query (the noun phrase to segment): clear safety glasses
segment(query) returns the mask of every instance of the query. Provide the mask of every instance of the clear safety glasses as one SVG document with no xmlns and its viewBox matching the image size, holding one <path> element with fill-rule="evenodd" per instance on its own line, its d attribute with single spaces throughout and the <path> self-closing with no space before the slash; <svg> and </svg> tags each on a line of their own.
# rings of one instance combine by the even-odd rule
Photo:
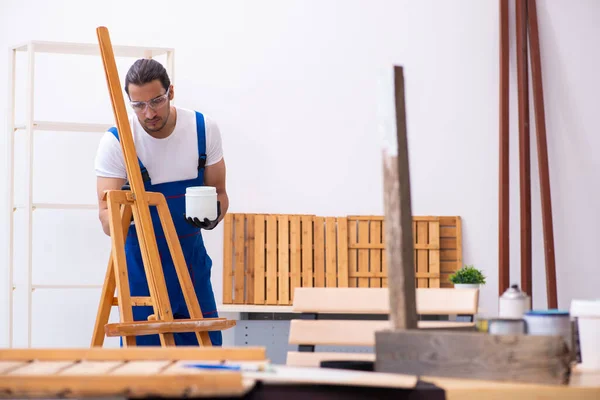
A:
<svg viewBox="0 0 600 400">
<path fill-rule="evenodd" d="M 153 110 L 156 110 L 167 104 L 168 100 L 169 93 L 170 87 L 166 93 L 162 95 L 145 102 L 144 101 L 130 102 L 130 105 L 136 113 L 141 113 L 146 111 L 147 107 L 149 107 Z"/>
</svg>

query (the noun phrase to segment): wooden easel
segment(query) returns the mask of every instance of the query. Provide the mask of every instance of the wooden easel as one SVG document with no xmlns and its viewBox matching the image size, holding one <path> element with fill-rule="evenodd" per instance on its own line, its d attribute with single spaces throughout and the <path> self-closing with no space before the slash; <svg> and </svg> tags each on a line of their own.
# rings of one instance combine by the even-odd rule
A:
<svg viewBox="0 0 600 400">
<path fill-rule="evenodd" d="M 173 333 L 182 332 L 195 332 L 199 344 L 203 346 L 212 346 L 208 331 L 227 329 L 235 325 L 235 321 L 219 318 L 203 318 L 200 306 L 195 293 L 165 196 L 160 193 L 146 192 L 144 187 L 122 93 L 109 34 L 106 27 L 98 27 L 97 33 L 106 77 L 130 184 L 131 191 L 118 190 L 108 191 L 105 195 L 108 204 L 112 250 L 108 265 L 92 339 L 91 347 L 103 345 L 104 336 L 124 336 L 123 346 L 136 346 L 135 335 L 159 334 L 162 346 L 175 346 Z M 170 304 L 150 212 L 149 206 L 156 206 L 179 281 L 191 319 L 174 319 Z M 131 297 L 130 293 L 125 251 L 125 240 L 132 216 L 135 223 L 150 294 L 150 297 Z M 152 306 L 154 310 L 148 321 L 133 321 L 132 306 Z M 120 314 L 120 323 L 107 324 L 112 305 L 118 305 Z M 113 297 L 116 288 L 118 297 Z"/>
</svg>

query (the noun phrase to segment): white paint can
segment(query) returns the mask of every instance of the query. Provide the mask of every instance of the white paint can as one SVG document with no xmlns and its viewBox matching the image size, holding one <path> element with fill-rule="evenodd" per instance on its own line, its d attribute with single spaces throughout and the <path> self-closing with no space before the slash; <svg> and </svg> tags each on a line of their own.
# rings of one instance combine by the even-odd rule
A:
<svg viewBox="0 0 600 400">
<path fill-rule="evenodd" d="M 526 293 L 522 292 L 516 284 L 508 288 L 499 299 L 499 318 L 508 319 L 521 319 L 526 312 L 530 309 L 530 299 Z"/>
<path fill-rule="evenodd" d="M 578 340 L 581 357 L 581 363 L 580 365 L 582 369 L 600 371 L 600 299 L 596 300 L 572 300 L 570 311 L 571 316 L 576 319 L 577 323 Z"/>
<path fill-rule="evenodd" d="M 217 220 L 217 192 L 215 187 L 205 186 L 197 186 L 195 187 L 190 187 L 186 188 L 185 201 L 186 217 L 198 218 L 202 222 L 206 217 L 211 221 Z"/>
<path fill-rule="evenodd" d="M 572 343 L 572 332 L 570 315 L 568 311 L 552 309 L 550 310 L 534 310 L 527 312 L 523 318 L 527 324 L 527 333 L 530 335 L 538 335 L 559 336 L 563 337 L 570 350 L 573 348 Z"/>
</svg>

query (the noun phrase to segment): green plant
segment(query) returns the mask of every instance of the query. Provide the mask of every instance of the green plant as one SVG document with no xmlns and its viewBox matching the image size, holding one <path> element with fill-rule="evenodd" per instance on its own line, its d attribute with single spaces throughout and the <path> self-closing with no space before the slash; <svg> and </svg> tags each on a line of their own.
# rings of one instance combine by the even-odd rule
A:
<svg viewBox="0 0 600 400">
<path fill-rule="evenodd" d="M 453 273 L 449 278 L 450 282 L 454 284 L 485 284 L 486 278 L 483 273 L 472 265 L 465 265 L 465 266 Z"/>
</svg>

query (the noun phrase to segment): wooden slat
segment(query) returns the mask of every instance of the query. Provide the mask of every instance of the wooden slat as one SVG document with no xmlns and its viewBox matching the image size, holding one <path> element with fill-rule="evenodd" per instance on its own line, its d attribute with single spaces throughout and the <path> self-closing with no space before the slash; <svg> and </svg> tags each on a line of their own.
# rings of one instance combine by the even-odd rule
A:
<svg viewBox="0 0 600 400">
<path fill-rule="evenodd" d="M 315 287 L 325 287 L 325 248 L 324 217 L 314 217 L 314 267 Z"/>
<path fill-rule="evenodd" d="M 62 370 L 67 368 L 73 365 L 73 361 L 37 361 L 37 360 L 30 363 L 27 363 L 20 367 L 9 371 L 4 375 L 15 376 L 47 375 L 57 374 Z"/>
<path fill-rule="evenodd" d="M 120 375 L 118 376 L 127 375 L 156 375 L 158 374 L 172 364 L 174 362 L 169 360 L 151 361 L 145 360 L 143 361 L 131 361 L 123 364 L 119 367 L 111 371 L 110 375 Z"/>
<path fill-rule="evenodd" d="M 457 239 L 455 238 L 451 238 L 445 237 L 447 238 L 441 238 L 440 241 L 440 249 L 457 249 Z"/>
<path fill-rule="evenodd" d="M 46 361 L 77 361 L 81 360 L 96 361 L 119 361 L 142 360 L 246 360 L 265 360 L 267 350 L 263 347 L 230 347 L 201 347 L 195 346 L 183 348 L 179 347 L 140 346 L 128 348 L 102 348 L 98 347 L 86 348 L 23 348 L 1 349 L 0 354 L 0 361 L 29 361 L 33 360 Z"/>
<path fill-rule="evenodd" d="M 455 270 L 456 270 L 460 269 L 463 265 L 463 261 L 462 240 L 462 222 L 460 218 L 461 217 L 457 217 L 456 222 L 456 230 L 457 248 L 456 246 L 457 252 L 457 265 Z"/>
<path fill-rule="evenodd" d="M 383 277 L 382 272 L 381 258 L 382 250 L 378 249 L 371 249 L 370 252 L 370 272 L 378 275 L 378 276 L 369 280 L 369 287 L 373 287 L 375 288 L 382 287 L 381 281 L 381 277 Z M 370 221 L 370 245 L 379 245 L 383 247 L 383 243 L 381 240 L 382 221 Z"/>
<path fill-rule="evenodd" d="M 369 244 L 369 220 L 362 220 L 358 222 L 358 244 Z M 363 249 L 358 249 L 358 272 L 362 272 L 364 273 L 369 271 L 369 250 Z M 369 278 L 358 278 L 358 287 L 369 287 Z"/>
<path fill-rule="evenodd" d="M 382 278 L 382 287 L 387 288 L 388 286 L 388 281 L 387 276 L 388 276 L 387 255 L 387 251 L 383 250 L 385 251 L 382 251 L 382 272 L 386 277 L 387 278 Z M 382 243 L 386 244 L 386 230 L 383 224 L 382 225 Z"/>
<path fill-rule="evenodd" d="M 416 250 L 417 255 L 416 264 L 416 273 L 424 273 L 428 272 L 429 254 L 428 250 Z M 416 244 L 428 244 L 428 222 L 420 221 L 415 224 L 417 225 L 416 232 Z M 422 288 L 428 287 L 428 279 L 421 278 L 416 279 L 417 283 L 417 287 Z"/>
<path fill-rule="evenodd" d="M 123 365 L 124 361 L 89 361 L 85 360 L 80 362 L 75 363 L 71 366 L 59 372 L 60 375 L 75 375 L 79 376 L 98 375 L 106 374 L 115 369 Z"/>
<path fill-rule="evenodd" d="M 266 264 L 266 304 L 277 304 L 277 285 L 278 281 L 277 274 L 277 219 L 275 215 L 268 215 L 266 218 L 267 222 L 266 247 L 267 251 Z"/>
<path fill-rule="evenodd" d="M 246 271 L 245 275 L 246 279 L 245 286 L 245 304 L 254 304 L 255 278 L 255 252 L 256 248 L 255 237 L 255 218 L 252 216 L 246 216 L 246 258 L 245 256 L 246 263 Z"/>
<path fill-rule="evenodd" d="M 337 287 L 337 250 L 336 221 L 335 217 L 327 217 L 325 220 L 325 241 L 326 247 L 325 254 L 326 258 L 325 281 L 325 287 Z"/>
<path fill-rule="evenodd" d="M 283 305 L 290 305 L 289 280 L 289 270 L 290 266 L 289 259 L 289 217 L 286 215 L 280 215 L 277 217 L 278 221 L 278 304 Z"/>
<path fill-rule="evenodd" d="M 354 272 L 358 272 L 358 250 L 353 246 L 356 246 L 358 241 L 357 236 L 357 221 L 354 219 L 348 219 L 348 241 L 349 245 L 348 256 L 348 267 L 349 275 Z M 348 283 L 349 281 L 348 287 L 358 287 L 358 280 L 355 278 L 349 278 Z"/>
<path fill-rule="evenodd" d="M 234 256 L 235 260 L 234 277 L 234 296 L 233 300 L 234 304 L 244 304 L 244 291 L 245 281 L 244 277 L 245 273 L 244 269 L 245 263 L 245 215 L 241 214 L 236 214 L 234 218 Z"/>
<path fill-rule="evenodd" d="M 454 227 L 445 226 L 441 226 L 440 229 L 440 237 L 444 238 L 445 237 L 453 237 L 451 238 L 457 237 L 457 229 L 454 225 Z"/>
<path fill-rule="evenodd" d="M 440 226 L 447 226 L 445 227 L 452 226 L 456 226 L 457 221 L 457 217 L 452 216 L 448 217 L 447 217 L 442 216 L 436 219 L 439 220 L 440 224 Z"/>
<path fill-rule="evenodd" d="M 338 258 L 337 262 L 338 266 L 337 275 L 337 287 L 348 287 L 348 275 L 349 271 L 348 260 L 348 223 L 347 218 L 341 217 L 337 219 L 337 254 Z"/>
<path fill-rule="evenodd" d="M 176 319 L 172 321 L 165 322 L 161 321 L 139 321 L 105 324 L 105 330 L 106 336 L 110 337 L 123 336 L 130 336 L 156 334 L 163 334 L 181 332 L 202 332 L 222 330 L 228 329 L 236 325 L 236 320 L 228 320 L 224 318 L 209 318 L 195 319 L 191 318 L 183 320 Z"/>
<path fill-rule="evenodd" d="M 27 362 L 21 361 L 0 361 L 0 375 L 8 373 L 10 371 L 24 366 Z"/>
<path fill-rule="evenodd" d="M 457 261 L 458 257 L 458 252 L 455 250 L 441 250 L 440 253 L 440 260 L 443 261 Z"/>
<path fill-rule="evenodd" d="M 439 276 L 440 272 L 440 252 L 439 248 L 440 244 L 439 231 L 439 221 L 432 221 L 427 224 L 429 229 L 428 244 L 434 249 L 430 249 L 428 253 L 428 272 L 434 276 L 429 279 L 429 283 L 428 287 L 433 288 L 440 288 L 440 280 Z"/>
<path fill-rule="evenodd" d="M 321 361 L 332 360 L 344 360 L 367 361 L 374 361 L 376 356 L 372 353 L 355 353 L 333 352 L 307 352 L 289 351 L 287 354 L 286 365 L 300 367 L 320 367 Z"/>
<path fill-rule="evenodd" d="M 265 246 L 266 242 L 265 235 L 265 215 L 254 215 L 255 225 L 255 236 L 254 267 L 255 272 L 254 289 L 254 304 L 265 304 L 266 294 L 266 274 L 265 276 L 266 268 L 266 261 Z"/>
<path fill-rule="evenodd" d="M 224 218 L 224 223 L 223 264 L 223 304 L 232 304 L 233 300 L 232 286 L 233 274 L 232 270 L 233 254 L 233 234 L 232 227 L 233 215 L 228 213 Z"/>
<path fill-rule="evenodd" d="M 372 280 L 385 278 L 387 276 L 383 272 L 379 271 L 370 271 L 366 272 L 352 272 L 350 277 L 357 278 L 369 278 Z M 429 279 L 434 278 L 440 278 L 441 274 L 439 273 L 431 273 L 433 272 L 418 273 L 418 272 L 414 274 L 416 278 L 425 278 Z"/>
<path fill-rule="evenodd" d="M 150 297 L 146 296 L 142 297 L 136 296 L 132 297 L 130 297 L 132 307 L 133 306 L 151 306 L 154 304 L 153 303 Z M 118 297 L 113 297 L 112 305 L 115 306 L 119 305 Z"/>
<path fill-rule="evenodd" d="M 302 280 L 301 271 L 302 260 L 301 247 L 301 241 L 302 233 L 300 220 L 300 216 L 295 215 L 290 217 L 290 304 L 293 303 L 294 296 L 294 292 L 297 287 L 301 287 Z"/>
<path fill-rule="evenodd" d="M 313 217 L 309 216 L 301 216 L 302 230 L 302 287 L 314 287 L 313 278 Z"/>
<path fill-rule="evenodd" d="M 458 267 L 457 261 L 451 261 L 441 260 L 440 263 L 441 266 L 440 269 L 443 273 L 450 273 L 455 271 L 459 268 Z"/>
</svg>

